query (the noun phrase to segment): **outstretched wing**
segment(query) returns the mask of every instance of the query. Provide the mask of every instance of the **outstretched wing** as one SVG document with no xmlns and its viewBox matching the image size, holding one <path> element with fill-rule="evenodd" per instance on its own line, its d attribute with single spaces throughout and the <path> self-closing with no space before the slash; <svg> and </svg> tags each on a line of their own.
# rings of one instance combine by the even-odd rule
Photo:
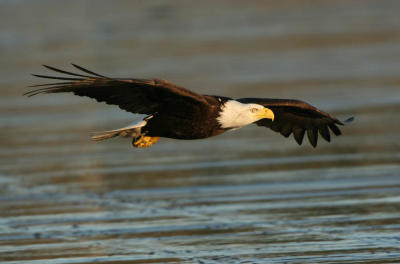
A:
<svg viewBox="0 0 400 264">
<path fill-rule="evenodd" d="M 83 72 L 78 74 L 62 70 L 49 66 L 43 65 L 48 69 L 66 75 L 61 77 L 34 74 L 34 76 L 42 78 L 47 78 L 55 80 L 63 80 L 60 82 L 36 85 L 31 87 L 42 87 L 24 94 L 30 96 L 45 93 L 56 93 L 71 92 L 79 96 L 84 96 L 92 98 L 100 102 L 104 102 L 108 104 L 117 105 L 122 109 L 132 113 L 149 114 L 162 111 L 165 112 L 173 112 L 178 108 L 182 111 L 189 111 L 195 107 L 200 107 L 207 103 L 205 96 L 196 93 L 168 82 L 162 79 L 121 79 L 111 78 L 95 73 L 75 64 L 71 64 L 76 68 Z"/>
<path fill-rule="evenodd" d="M 274 114 L 274 121 L 267 119 L 262 119 L 256 122 L 256 125 L 268 127 L 274 131 L 278 132 L 287 138 L 293 133 L 295 139 L 298 144 L 301 145 L 306 131 L 311 146 L 316 147 L 318 139 L 318 132 L 326 141 L 330 142 L 330 130 L 337 136 L 341 134 L 341 132 L 338 125 L 343 125 L 343 123 L 334 117 L 302 101 L 286 99 L 273 99 L 251 98 L 243 98 L 238 100 L 239 102 L 246 103 L 254 103 L 262 105 L 272 110 Z"/>
</svg>

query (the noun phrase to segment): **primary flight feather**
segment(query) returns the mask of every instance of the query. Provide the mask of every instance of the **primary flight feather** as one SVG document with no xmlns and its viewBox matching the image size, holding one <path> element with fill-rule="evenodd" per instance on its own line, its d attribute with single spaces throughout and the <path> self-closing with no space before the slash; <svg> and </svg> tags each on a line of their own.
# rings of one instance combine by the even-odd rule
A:
<svg viewBox="0 0 400 264">
<path fill-rule="evenodd" d="M 302 101 L 286 99 L 252 98 L 233 99 L 228 97 L 209 95 L 201 95 L 162 79 L 131 79 L 111 78 L 95 73 L 80 66 L 71 64 L 83 73 L 74 73 L 43 65 L 48 69 L 63 74 L 64 77 L 33 74 L 37 77 L 60 80 L 59 82 L 36 85 L 31 87 L 42 87 L 24 94 L 30 96 L 45 93 L 57 93 L 70 92 L 76 95 L 89 97 L 101 102 L 118 106 L 125 111 L 148 115 L 142 120 L 122 128 L 98 133 L 91 138 L 95 140 L 102 140 L 118 136 L 133 138 L 132 143 L 134 147 L 144 148 L 152 145 L 161 137 L 180 139 L 200 139 L 218 135 L 229 130 L 236 129 L 252 123 L 269 128 L 287 137 L 293 134 L 297 143 L 301 146 L 305 133 L 312 146 L 316 147 L 319 133 L 327 142 L 331 140 L 330 130 L 336 135 L 342 134 L 338 126 L 344 124 L 334 117 Z"/>
</svg>

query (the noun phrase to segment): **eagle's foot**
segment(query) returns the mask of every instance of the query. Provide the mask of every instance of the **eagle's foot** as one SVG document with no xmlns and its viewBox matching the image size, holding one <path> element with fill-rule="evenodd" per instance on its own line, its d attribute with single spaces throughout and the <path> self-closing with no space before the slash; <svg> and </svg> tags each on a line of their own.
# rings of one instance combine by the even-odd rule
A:
<svg viewBox="0 0 400 264">
<path fill-rule="evenodd" d="M 142 136 L 137 139 L 133 139 L 132 143 L 133 147 L 140 148 L 145 148 L 149 147 L 158 141 L 160 137 L 159 137 Z"/>
</svg>

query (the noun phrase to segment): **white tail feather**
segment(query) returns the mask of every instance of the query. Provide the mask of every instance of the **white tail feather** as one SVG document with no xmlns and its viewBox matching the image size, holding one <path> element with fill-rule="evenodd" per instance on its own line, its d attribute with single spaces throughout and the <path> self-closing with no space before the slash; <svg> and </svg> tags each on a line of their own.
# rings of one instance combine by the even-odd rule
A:
<svg viewBox="0 0 400 264">
<path fill-rule="evenodd" d="M 99 141 L 115 137 L 119 135 L 119 132 L 113 132 L 109 131 L 111 132 L 103 131 L 105 132 L 94 132 L 97 133 L 90 138 L 94 141 Z"/>
<path fill-rule="evenodd" d="M 113 130 L 107 131 L 95 132 L 95 134 L 90 138 L 95 141 L 99 141 L 111 138 L 118 136 L 123 137 L 139 137 L 141 133 L 141 128 L 145 126 L 146 125 L 149 118 L 145 118 L 145 119 L 138 122 L 133 123 L 125 127 Z"/>
</svg>

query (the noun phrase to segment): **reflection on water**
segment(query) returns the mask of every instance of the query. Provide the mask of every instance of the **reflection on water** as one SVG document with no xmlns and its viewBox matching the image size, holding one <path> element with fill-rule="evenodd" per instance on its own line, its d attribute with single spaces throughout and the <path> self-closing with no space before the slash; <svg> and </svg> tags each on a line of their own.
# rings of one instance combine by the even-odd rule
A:
<svg viewBox="0 0 400 264">
<path fill-rule="evenodd" d="M 400 229 L 400 124 L 398 116 L 400 109 L 400 21 L 398 16 L 399 1 L 299 1 L 286 2 L 205 1 L 172 3 L 158 2 L 99 2 L 9 1 L 1 1 L 0 47 L 8 67 L 2 68 L 0 108 L 0 259 L 2 263 L 251 263 L 400 263 L 399 233 Z M 181 141 L 163 139 L 149 149 L 133 149 L 129 141 L 120 139 L 97 143 L 89 141 L 89 132 L 119 127 L 140 118 L 112 107 L 68 95 L 49 95 L 27 98 L 21 96 L 29 84 L 38 83 L 28 73 L 43 73 L 40 63 L 63 67 L 71 60 L 101 73 L 124 77 L 162 77 L 202 93 L 222 95 L 297 98 L 305 100 L 344 119 L 354 114 L 356 121 L 343 129 L 344 135 L 333 139 L 332 144 L 322 143 L 315 150 L 309 146 L 298 147 L 292 138 L 286 139 L 266 129 L 251 126 L 207 140 Z"/>
</svg>

